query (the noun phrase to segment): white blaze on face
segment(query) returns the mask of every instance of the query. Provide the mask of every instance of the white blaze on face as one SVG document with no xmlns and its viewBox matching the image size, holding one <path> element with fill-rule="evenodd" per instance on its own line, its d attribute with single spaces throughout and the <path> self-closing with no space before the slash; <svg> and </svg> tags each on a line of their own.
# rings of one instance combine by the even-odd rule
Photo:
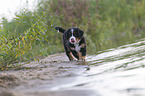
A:
<svg viewBox="0 0 145 96">
<path fill-rule="evenodd" d="M 71 44 L 75 44 L 76 43 L 76 39 L 73 35 L 73 31 L 75 30 L 71 29 L 72 36 L 70 37 L 69 41 Z M 75 42 L 72 42 L 73 41 Z"/>
</svg>

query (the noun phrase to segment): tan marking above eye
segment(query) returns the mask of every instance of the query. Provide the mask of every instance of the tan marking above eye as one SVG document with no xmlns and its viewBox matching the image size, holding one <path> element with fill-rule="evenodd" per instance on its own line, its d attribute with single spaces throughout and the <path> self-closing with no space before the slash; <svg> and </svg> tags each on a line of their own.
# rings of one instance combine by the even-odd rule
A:
<svg viewBox="0 0 145 96">
<path fill-rule="evenodd" d="M 73 32 L 73 34 L 76 34 L 76 32 Z"/>
</svg>

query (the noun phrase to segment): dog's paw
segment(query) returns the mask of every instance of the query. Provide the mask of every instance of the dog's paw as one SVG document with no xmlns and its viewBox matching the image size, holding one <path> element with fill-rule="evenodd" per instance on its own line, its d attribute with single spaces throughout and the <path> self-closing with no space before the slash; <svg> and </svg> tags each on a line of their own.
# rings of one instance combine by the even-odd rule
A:
<svg viewBox="0 0 145 96">
<path fill-rule="evenodd" d="M 76 59 L 75 58 L 71 58 L 70 61 L 76 61 Z"/>
<path fill-rule="evenodd" d="M 82 61 L 86 61 L 86 59 L 82 59 Z"/>
<path fill-rule="evenodd" d="M 87 61 L 84 59 L 79 59 L 81 60 L 77 60 L 80 61 Z"/>
<path fill-rule="evenodd" d="M 82 60 L 85 61 L 86 61 L 86 56 L 82 56 Z"/>
</svg>

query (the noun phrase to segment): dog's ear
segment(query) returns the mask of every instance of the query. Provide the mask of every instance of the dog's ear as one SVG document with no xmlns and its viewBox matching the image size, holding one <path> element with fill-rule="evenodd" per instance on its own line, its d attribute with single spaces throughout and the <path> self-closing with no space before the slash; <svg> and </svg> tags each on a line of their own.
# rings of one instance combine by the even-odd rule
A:
<svg viewBox="0 0 145 96">
<path fill-rule="evenodd" d="M 82 30 L 78 28 L 79 34 L 80 39 L 84 34 L 84 30 L 83 32 Z"/>
<path fill-rule="evenodd" d="M 55 27 L 55 29 L 59 32 L 64 33 L 66 30 L 60 27 Z"/>
</svg>

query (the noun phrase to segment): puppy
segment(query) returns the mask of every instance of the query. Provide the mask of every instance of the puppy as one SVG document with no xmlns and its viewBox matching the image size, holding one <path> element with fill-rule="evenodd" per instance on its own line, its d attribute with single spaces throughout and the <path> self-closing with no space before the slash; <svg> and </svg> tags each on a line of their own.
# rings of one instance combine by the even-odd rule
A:
<svg viewBox="0 0 145 96">
<path fill-rule="evenodd" d="M 84 31 L 81 30 L 81 29 L 74 27 L 67 29 L 67 30 L 60 27 L 55 27 L 55 29 L 59 32 L 63 33 L 63 42 L 64 48 L 66 52 L 66 54 L 71 62 L 71 60 L 75 60 L 75 58 L 79 60 L 81 60 L 85 61 L 86 59 L 86 41 L 84 35 Z"/>
</svg>

